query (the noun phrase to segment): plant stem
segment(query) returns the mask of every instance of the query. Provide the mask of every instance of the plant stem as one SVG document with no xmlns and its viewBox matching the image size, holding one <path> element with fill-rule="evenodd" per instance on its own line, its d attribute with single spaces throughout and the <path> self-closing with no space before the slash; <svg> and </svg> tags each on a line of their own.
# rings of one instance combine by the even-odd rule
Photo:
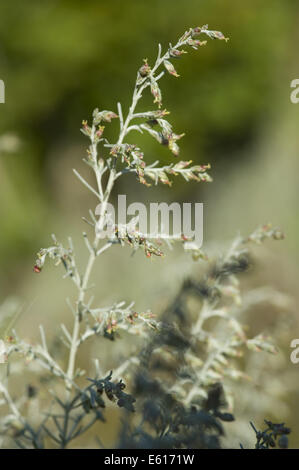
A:
<svg viewBox="0 0 299 470">
<path fill-rule="evenodd" d="M 76 355 L 78 347 L 78 341 L 80 330 L 80 307 L 84 301 L 85 294 L 96 257 L 97 249 L 100 239 L 101 238 L 96 234 L 93 245 L 94 252 L 91 252 L 89 256 L 82 282 L 79 288 L 79 293 L 77 301 L 77 311 L 75 315 L 70 352 L 67 371 L 67 376 L 69 380 L 66 385 L 67 389 L 67 395 L 69 398 L 69 393 L 72 387 L 71 381 L 73 380 L 75 367 Z M 101 181 L 101 175 L 98 167 L 96 146 L 93 143 L 92 147 L 92 151 L 94 162 L 94 171 L 95 171 L 99 194 L 104 196 L 101 206 L 101 210 L 98 223 L 98 232 L 100 233 L 104 226 L 106 209 L 117 175 L 115 168 L 115 164 L 111 167 L 108 182 L 104 194 L 103 193 Z M 121 129 L 117 144 L 117 145 L 121 145 L 126 135 L 126 132 L 134 113 L 137 104 L 140 98 L 145 85 L 137 91 L 137 86 L 135 86 L 131 107 L 130 108 L 126 119 Z M 92 140 L 95 132 L 95 126 L 92 127 Z"/>
<path fill-rule="evenodd" d="M 74 377 L 74 373 L 80 328 L 81 315 L 80 308 L 84 301 L 86 291 L 97 254 L 97 247 L 101 238 L 96 234 L 93 246 L 94 251 L 91 250 L 82 281 L 78 288 L 79 292 L 77 302 L 77 310 L 75 316 L 67 371 L 66 375 L 68 379 L 66 386 L 67 390 L 67 395 L 69 398 L 69 393 L 72 387 L 72 381 Z M 98 194 L 95 190 L 91 191 L 102 199 L 101 210 L 97 225 L 99 234 L 103 228 L 105 223 L 105 215 L 107 206 L 115 181 L 121 175 L 116 172 L 116 159 L 113 160 L 110 170 L 108 181 L 104 193 L 102 186 L 102 177 L 103 171 L 99 169 L 97 154 L 97 145 L 95 137 L 96 127 L 93 123 L 91 135 L 91 154 L 93 161 L 93 168 L 95 172 L 98 189 Z M 159 52 L 155 64 L 150 73 L 150 76 L 146 77 L 140 82 L 136 81 L 131 104 L 126 119 L 123 121 L 122 109 L 120 104 L 118 104 L 120 123 L 120 133 L 116 145 L 122 145 L 132 119 L 134 119 L 134 113 L 137 105 L 142 96 L 144 89 L 148 87 L 151 82 L 150 77 L 154 77 L 154 74 L 162 63 L 166 60 L 170 58 L 170 49 L 161 57 L 161 47 L 159 44 Z M 177 43 L 173 48 L 178 48 L 187 43 L 187 36 L 186 39 Z M 163 76 L 164 72 L 154 78 L 157 81 Z"/>
</svg>

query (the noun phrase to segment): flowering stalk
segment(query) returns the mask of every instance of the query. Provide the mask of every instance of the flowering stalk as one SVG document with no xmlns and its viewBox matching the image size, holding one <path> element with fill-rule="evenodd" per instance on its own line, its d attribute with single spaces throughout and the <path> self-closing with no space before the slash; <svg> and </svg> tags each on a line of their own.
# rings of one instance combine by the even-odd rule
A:
<svg viewBox="0 0 299 470">
<path fill-rule="evenodd" d="M 107 205 L 116 180 L 124 172 L 116 170 L 119 155 L 123 156 L 129 144 L 124 144 L 124 140 L 129 131 L 146 129 L 151 132 L 149 124 L 139 126 L 131 125 L 132 120 L 138 118 L 157 118 L 157 122 L 162 128 L 161 139 L 166 139 L 172 152 L 177 155 L 179 150 L 175 141 L 182 137 L 173 133 L 170 124 L 162 118 L 168 112 L 159 110 L 135 114 L 136 107 L 146 88 L 150 86 L 156 102 L 161 108 L 161 92 L 157 83 L 162 77 L 165 71 L 155 75 L 162 63 L 171 75 L 178 76 L 170 60 L 186 53 L 180 48 L 186 45 L 196 48 L 206 43 L 194 39 L 197 35 L 204 34 L 212 38 L 226 39 L 220 32 L 214 33 L 206 27 L 189 29 L 174 46 L 170 46 L 166 53 L 162 56 L 160 44 L 157 59 L 152 69 L 147 62 L 138 70 L 132 101 L 125 120 L 123 116 L 121 104 L 118 103 L 118 116 L 113 112 L 109 111 L 99 112 L 97 108 L 93 114 L 93 121 L 90 128 L 85 120 L 81 131 L 89 138 L 91 143 L 88 152 L 88 157 L 85 161 L 94 171 L 98 190 L 93 189 L 75 169 L 75 174 L 92 193 L 96 195 L 101 203 L 101 211 L 96 222 L 97 228 L 93 242 L 89 242 L 87 236 L 84 237 L 89 251 L 89 256 L 82 280 L 77 270 L 72 273 L 72 277 L 78 289 L 75 316 L 66 375 L 67 379 L 67 389 L 69 394 L 74 376 L 76 357 L 79 342 L 80 325 L 82 318 L 82 305 L 84 304 L 91 274 L 96 258 L 113 244 L 108 243 L 99 250 L 100 234 L 104 227 Z M 187 168 L 191 162 L 183 162 L 158 169 L 152 165 L 148 169 L 142 161 L 142 165 L 135 165 L 135 169 L 141 182 L 145 182 L 144 174 L 165 184 L 170 184 L 167 173 L 173 175 L 181 174 L 186 180 L 207 181 L 212 180 L 206 172 L 209 166 L 196 166 Z M 103 136 L 104 129 L 103 122 L 109 122 L 118 117 L 120 122 L 120 131 L 116 144 L 110 144 Z M 98 145 L 102 141 L 105 146 L 110 148 L 110 157 L 105 164 L 102 158 L 98 158 Z M 104 189 L 102 178 L 105 171 L 109 172 L 108 181 Z M 43 264 L 38 261 L 34 269 L 39 272 Z M 131 152 L 136 151 L 135 147 Z"/>
</svg>

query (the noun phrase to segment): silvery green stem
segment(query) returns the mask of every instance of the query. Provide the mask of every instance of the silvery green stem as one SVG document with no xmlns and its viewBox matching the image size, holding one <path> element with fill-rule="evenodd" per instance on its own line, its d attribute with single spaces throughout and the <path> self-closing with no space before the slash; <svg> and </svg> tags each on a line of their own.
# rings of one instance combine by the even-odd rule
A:
<svg viewBox="0 0 299 470">
<path fill-rule="evenodd" d="M 78 340 L 80 332 L 80 314 L 79 310 L 80 306 L 84 301 L 87 288 L 96 257 L 101 251 L 97 252 L 97 250 L 100 239 L 96 234 L 93 245 L 94 251 L 91 251 L 89 256 L 82 282 L 79 288 L 79 293 L 77 301 L 77 311 L 75 315 L 72 337 L 67 370 L 67 376 L 69 380 L 66 385 L 68 395 L 71 388 L 71 380 L 73 380 L 77 350 L 80 343 Z M 103 227 L 106 209 L 115 181 L 117 178 L 117 173 L 114 165 L 111 166 L 109 177 L 105 191 L 103 193 L 100 171 L 97 162 L 97 149 L 95 143 L 92 146 L 92 156 L 94 160 L 94 167 L 99 193 L 102 199 L 101 210 L 98 223 L 99 233 Z M 132 101 L 127 117 L 123 124 L 122 112 L 121 115 L 121 128 L 118 140 L 116 145 L 121 145 L 125 137 L 129 125 L 133 117 L 136 106 L 140 98 L 141 98 L 143 89 L 148 85 L 146 83 L 138 89 L 137 85 L 135 85 Z M 94 136 L 95 130 L 95 126 L 92 127 L 92 136 Z M 121 110 L 121 106 L 119 104 L 117 109 Z"/>
</svg>

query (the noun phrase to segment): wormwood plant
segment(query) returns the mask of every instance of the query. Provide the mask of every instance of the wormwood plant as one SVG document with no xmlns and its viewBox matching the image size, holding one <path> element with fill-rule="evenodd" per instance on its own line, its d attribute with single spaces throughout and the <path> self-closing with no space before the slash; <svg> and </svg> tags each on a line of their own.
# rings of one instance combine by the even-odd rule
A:
<svg viewBox="0 0 299 470">
<path fill-rule="evenodd" d="M 90 123 L 83 121 L 82 132 L 90 141 L 84 161 L 94 173 L 96 186 L 85 180 L 76 169 L 75 174 L 101 205 L 99 215 L 90 210 L 88 218 L 84 218 L 92 233 L 83 233 L 88 256 L 84 267 L 78 266 L 71 237 L 66 247 L 53 236 L 53 245 L 39 251 L 34 268 L 35 273 L 41 273 L 47 258 L 62 266 L 65 278 L 76 285 L 77 297 L 68 303 L 73 320 L 73 328 L 71 332 L 61 323 L 61 340 L 67 352 L 67 361 L 58 360 L 51 351 L 44 328 L 40 326 L 40 344 L 30 344 L 20 338 L 15 330 L 10 330 L 6 338 L 7 371 L 16 365 L 10 357 L 15 353 L 26 362 L 28 370 L 41 375 L 50 384 L 51 404 L 39 410 L 37 390 L 29 385 L 26 396 L 18 396 L 9 384 L 14 375 L 7 373 L 0 382 L 1 402 L 5 412 L 0 422 L 4 445 L 16 445 L 22 448 L 69 447 L 75 439 L 80 437 L 98 421 L 104 421 L 103 410 L 109 401 L 115 402 L 125 412 L 118 442 L 118 447 L 219 447 L 224 430 L 221 421 L 233 421 L 230 381 L 244 377 L 237 360 L 244 348 L 276 352 L 274 347 L 263 335 L 248 339 L 239 319 L 243 311 L 265 296 L 246 296 L 243 304 L 237 276 L 250 266 L 248 246 L 252 243 L 260 243 L 267 238 L 282 239 L 282 233 L 268 225 L 260 228 L 247 238 L 237 237 L 227 252 L 218 259 L 209 259 L 194 242 L 183 235 L 180 240 L 185 251 L 191 252 L 194 261 L 203 260 L 207 265 L 201 278 L 187 279 L 170 306 L 158 317 L 148 312 L 136 312 L 134 305 L 121 302 L 106 307 L 95 305 L 91 292 L 91 277 L 94 266 L 103 253 L 117 244 L 128 244 L 135 250 L 142 249 L 147 257 L 163 257 L 164 248 L 138 230 L 138 222 L 122 226 L 114 225 L 114 236 L 104 241 L 101 235 L 108 224 L 107 206 L 116 181 L 129 173 L 134 173 L 141 184 L 149 186 L 153 183 L 171 185 L 173 177 L 180 175 L 187 181 L 210 182 L 209 165 L 192 165 L 192 161 L 178 161 L 179 149 L 178 142 L 185 134 L 177 134 L 167 119 L 168 111 L 162 108 L 162 96 L 159 83 L 165 72 L 178 78 L 173 62 L 188 52 L 182 48 L 198 49 L 206 44 L 199 36 L 228 41 L 221 32 L 209 30 L 206 25 L 187 30 L 175 45 L 170 44 L 164 55 L 160 44 L 155 64 L 151 67 L 146 59 L 138 71 L 131 104 L 125 116 L 119 102 L 117 112 L 95 109 Z M 91 337 L 115 340 L 123 330 L 132 335 L 137 334 L 143 338 L 143 347 L 133 356 L 128 358 L 115 370 L 103 373 L 105 365 L 95 358 L 95 375 L 89 379 L 76 365 L 81 346 Z M 158 162 L 148 165 L 140 147 L 126 142 L 127 135 L 135 131 L 150 134 L 161 144 L 167 146 L 176 160 L 168 165 L 160 166 Z M 136 110 L 146 89 L 151 92 L 157 107 L 148 111 Z M 114 143 L 105 138 L 105 125 L 115 119 L 119 120 L 119 133 Z M 195 311 L 190 312 L 188 306 L 190 298 L 196 303 Z M 80 387 L 83 377 L 86 385 Z M 130 393 L 125 392 L 127 382 Z M 104 347 L 101 341 L 98 348 Z"/>
</svg>

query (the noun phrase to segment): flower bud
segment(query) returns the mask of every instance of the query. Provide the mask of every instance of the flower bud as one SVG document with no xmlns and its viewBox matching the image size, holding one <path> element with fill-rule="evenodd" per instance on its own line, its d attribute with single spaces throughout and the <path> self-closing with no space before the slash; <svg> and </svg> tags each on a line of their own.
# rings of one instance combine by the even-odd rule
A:
<svg viewBox="0 0 299 470">
<path fill-rule="evenodd" d="M 187 52 L 184 50 L 175 49 L 171 49 L 169 52 L 169 55 L 174 58 L 180 57 L 182 54 L 186 54 Z"/>
<path fill-rule="evenodd" d="M 151 84 L 151 92 L 155 99 L 154 98 L 154 103 L 157 103 L 159 108 L 161 107 L 162 103 L 162 96 L 161 91 L 156 81 L 152 81 Z"/>
<path fill-rule="evenodd" d="M 176 77 L 180 77 L 179 76 L 174 67 L 172 63 L 167 60 L 164 60 L 164 65 L 168 72 L 172 75 Z"/>
<path fill-rule="evenodd" d="M 147 62 L 147 59 L 144 59 L 144 64 L 141 68 L 140 66 L 139 73 L 142 78 L 148 77 L 147 76 L 150 74 L 151 70 L 151 69 Z"/>
<path fill-rule="evenodd" d="M 105 126 L 99 126 L 97 131 L 96 132 L 96 136 L 99 138 L 101 138 L 105 128 Z"/>
</svg>

